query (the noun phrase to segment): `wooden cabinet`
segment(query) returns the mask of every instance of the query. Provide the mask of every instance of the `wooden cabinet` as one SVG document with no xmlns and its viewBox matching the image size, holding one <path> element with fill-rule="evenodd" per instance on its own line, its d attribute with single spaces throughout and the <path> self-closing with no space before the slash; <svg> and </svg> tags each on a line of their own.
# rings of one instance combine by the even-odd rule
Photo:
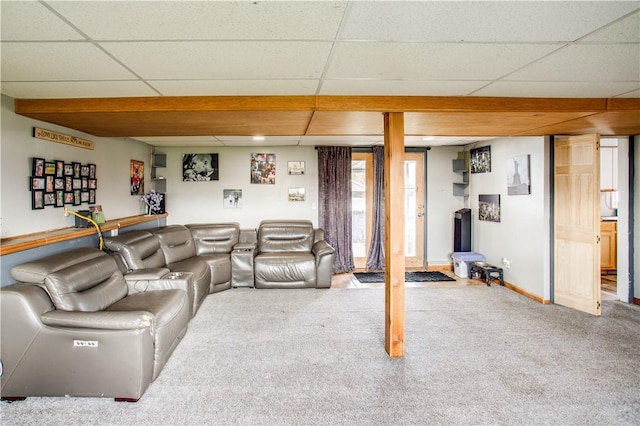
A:
<svg viewBox="0 0 640 426">
<path fill-rule="evenodd" d="M 601 224 L 600 242 L 601 250 L 601 271 L 615 271 L 617 267 L 617 253 L 616 249 L 617 245 L 617 221 L 602 221 Z"/>
</svg>

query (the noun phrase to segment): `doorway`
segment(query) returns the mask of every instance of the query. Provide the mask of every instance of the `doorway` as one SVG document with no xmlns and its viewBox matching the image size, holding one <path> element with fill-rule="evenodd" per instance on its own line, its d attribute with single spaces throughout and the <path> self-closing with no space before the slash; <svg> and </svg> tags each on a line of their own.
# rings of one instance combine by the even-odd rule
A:
<svg viewBox="0 0 640 426">
<path fill-rule="evenodd" d="M 405 202 L 405 269 L 424 269 L 425 198 L 424 192 L 425 172 L 425 154 L 420 152 L 406 152 L 404 166 Z M 366 269 L 366 263 L 372 236 L 373 212 L 374 205 L 373 194 L 374 183 L 373 152 L 354 152 L 352 158 L 352 240 L 355 269 Z"/>
</svg>

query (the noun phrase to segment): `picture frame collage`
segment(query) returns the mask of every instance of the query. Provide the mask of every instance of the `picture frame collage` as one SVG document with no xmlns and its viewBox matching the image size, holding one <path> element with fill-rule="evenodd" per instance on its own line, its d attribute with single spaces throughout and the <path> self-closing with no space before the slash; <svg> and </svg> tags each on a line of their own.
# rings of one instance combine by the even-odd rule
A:
<svg viewBox="0 0 640 426">
<path fill-rule="evenodd" d="M 84 203 L 95 204 L 97 187 L 96 164 L 82 164 L 78 162 L 65 162 L 61 160 L 48 160 L 33 157 L 32 162 L 32 173 L 29 179 L 29 189 L 32 195 L 32 210 L 43 209 L 48 206 L 61 207 L 68 205 L 78 206 Z"/>
</svg>

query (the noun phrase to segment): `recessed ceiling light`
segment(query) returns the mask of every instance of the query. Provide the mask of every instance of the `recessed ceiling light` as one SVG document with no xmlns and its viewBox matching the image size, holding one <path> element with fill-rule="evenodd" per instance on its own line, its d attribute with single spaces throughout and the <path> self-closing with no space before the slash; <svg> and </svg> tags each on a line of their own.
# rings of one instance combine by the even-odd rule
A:
<svg viewBox="0 0 640 426">
<path fill-rule="evenodd" d="M 254 136 L 253 139 L 255 141 L 261 141 L 265 140 L 265 137 L 263 136 Z"/>
</svg>

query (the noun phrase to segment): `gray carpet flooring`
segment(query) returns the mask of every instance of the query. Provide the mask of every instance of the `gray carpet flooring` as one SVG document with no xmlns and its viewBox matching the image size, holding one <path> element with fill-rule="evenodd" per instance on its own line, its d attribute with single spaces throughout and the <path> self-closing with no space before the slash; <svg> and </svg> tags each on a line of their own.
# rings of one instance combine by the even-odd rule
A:
<svg viewBox="0 0 640 426">
<path fill-rule="evenodd" d="M 616 302 L 604 302 L 602 317 L 594 317 L 559 306 L 540 305 L 501 286 L 406 288 L 406 357 L 389 359 L 384 349 L 384 289 L 275 290 L 233 289 L 208 297 L 161 374 L 138 403 L 118 403 L 106 398 L 30 398 L 21 402 L 0 404 L 2 425 L 89 424 L 174 425 L 182 424 L 215 425 L 441 425 L 640 424 L 640 307 Z"/>
</svg>

